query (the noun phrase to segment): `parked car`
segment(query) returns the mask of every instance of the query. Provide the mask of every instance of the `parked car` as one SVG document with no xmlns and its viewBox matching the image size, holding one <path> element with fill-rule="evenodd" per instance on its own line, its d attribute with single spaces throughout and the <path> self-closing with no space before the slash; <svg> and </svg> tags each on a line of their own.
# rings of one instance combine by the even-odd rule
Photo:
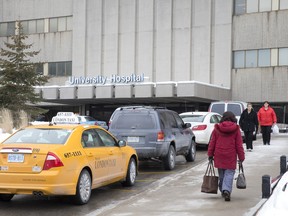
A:
<svg viewBox="0 0 288 216">
<path fill-rule="evenodd" d="M 195 160 L 196 152 L 195 136 L 190 128 L 192 126 L 188 123 L 184 123 L 177 113 L 171 110 L 159 107 L 143 106 L 130 106 L 128 107 L 123 107 L 116 109 L 112 115 L 112 121 L 110 121 L 109 132 L 115 135 L 118 139 L 122 139 L 127 141 L 129 145 L 136 149 L 140 161 L 141 160 L 145 160 L 155 158 L 162 160 L 165 170 L 172 170 L 175 166 L 175 159 L 176 155 L 183 155 L 188 162 Z"/>
<path fill-rule="evenodd" d="M 94 118 L 90 116 L 84 116 L 78 115 L 79 123 L 81 124 L 96 125 L 100 126 L 107 130 L 108 128 L 107 123 L 105 121 L 101 121 L 97 120 Z"/>
<path fill-rule="evenodd" d="M 247 107 L 247 103 L 242 101 L 220 101 L 216 102 L 212 102 L 209 107 L 208 111 L 211 112 L 215 112 L 221 114 L 219 115 L 223 115 L 223 113 L 227 111 L 231 111 L 235 116 L 236 117 L 238 122 L 237 123 L 239 124 L 240 117 L 242 113 Z M 241 129 L 241 134 L 243 141 L 244 142 L 245 142 L 245 138 L 244 133 Z M 256 140 L 256 135 L 257 137 L 256 130 L 253 135 L 253 139 Z"/>
<path fill-rule="evenodd" d="M 0 201 L 10 201 L 14 195 L 22 194 L 55 196 L 53 195 L 69 195 L 74 202 L 79 205 L 88 203 L 91 193 L 91 189 L 100 187 L 120 181 L 124 186 L 130 186 L 134 185 L 137 173 L 138 160 L 136 151 L 132 147 L 128 146 L 124 140 L 118 140 L 110 133 L 101 127 L 94 125 L 82 125 L 75 122 L 75 116 L 59 116 L 53 117 L 54 125 L 41 125 L 29 126 L 14 133 L 0 144 Z"/>
<path fill-rule="evenodd" d="M 240 118 L 240 117 L 243 111 L 247 108 L 247 104 L 246 102 L 238 101 L 219 101 L 217 102 L 212 102 L 209 107 L 208 111 L 211 112 L 215 112 L 221 115 L 223 115 L 223 113 L 227 111 L 231 111 L 235 116 L 238 120 L 238 123 Z"/>
<path fill-rule="evenodd" d="M 215 124 L 220 122 L 222 116 L 220 114 L 212 112 L 187 112 L 179 114 L 185 123 L 189 123 L 191 124 L 191 128 L 196 138 L 196 144 L 207 145 L 208 145 L 211 137 L 212 132 L 214 128 Z"/>
</svg>

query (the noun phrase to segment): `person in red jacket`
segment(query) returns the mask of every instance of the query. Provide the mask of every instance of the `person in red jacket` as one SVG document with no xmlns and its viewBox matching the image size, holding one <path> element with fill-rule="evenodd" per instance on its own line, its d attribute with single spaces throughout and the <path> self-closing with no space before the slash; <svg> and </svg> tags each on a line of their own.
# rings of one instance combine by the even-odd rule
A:
<svg viewBox="0 0 288 216">
<path fill-rule="evenodd" d="M 264 145 L 270 145 L 271 135 L 272 130 L 271 129 L 277 122 L 277 118 L 273 108 L 270 107 L 268 101 L 265 101 L 263 107 L 261 107 L 257 114 L 259 123 L 260 127 L 261 125 L 261 130 L 263 142 Z"/>
<path fill-rule="evenodd" d="M 208 149 L 208 153 L 209 160 L 214 160 L 215 167 L 218 168 L 219 180 L 219 189 L 226 201 L 230 201 L 231 191 L 232 193 L 233 181 L 235 172 L 237 165 L 237 155 L 240 163 L 241 163 L 245 160 L 245 156 L 241 134 L 239 125 L 237 125 L 237 120 L 234 114 L 228 111 L 224 113 L 221 120 L 219 124 L 216 124 L 212 133 L 212 137 L 209 143 Z"/>
</svg>

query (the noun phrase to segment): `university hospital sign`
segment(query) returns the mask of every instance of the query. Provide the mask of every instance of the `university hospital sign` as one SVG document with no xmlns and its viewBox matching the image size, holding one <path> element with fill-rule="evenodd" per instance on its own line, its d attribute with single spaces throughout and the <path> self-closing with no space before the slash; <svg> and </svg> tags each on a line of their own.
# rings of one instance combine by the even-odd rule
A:
<svg viewBox="0 0 288 216">
<path fill-rule="evenodd" d="M 106 76 L 99 75 L 91 77 L 86 77 L 82 76 L 78 77 L 73 76 L 69 77 L 69 83 L 70 85 L 97 84 L 104 85 L 109 83 L 112 84 L 122 84 L 137 83 L 144 82 L 144 74 L 136 75 L 137 74 L 132 74 L 129 76 L 111 75 L 110 77 Z"/>
</svg>

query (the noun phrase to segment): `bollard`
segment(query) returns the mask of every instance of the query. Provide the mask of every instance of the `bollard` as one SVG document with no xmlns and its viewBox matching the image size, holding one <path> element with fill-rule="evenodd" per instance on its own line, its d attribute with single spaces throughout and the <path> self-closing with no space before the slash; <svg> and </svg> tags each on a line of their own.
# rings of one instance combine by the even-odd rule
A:
<svg viewBox="0 0 288 216">
<path fill-rule="evenodd" d="M 271 193 L 271 177 L 268 175 L 263 175 L 262 178 L 262 198 L 269 198 Z"/>
<path fill-rule="evenodd" d="M 280 175 L 283 175 L 287 170 L 287 162 L 285 154 L 284 156 L 283 154 L 280 158 Z"/>
</svg>

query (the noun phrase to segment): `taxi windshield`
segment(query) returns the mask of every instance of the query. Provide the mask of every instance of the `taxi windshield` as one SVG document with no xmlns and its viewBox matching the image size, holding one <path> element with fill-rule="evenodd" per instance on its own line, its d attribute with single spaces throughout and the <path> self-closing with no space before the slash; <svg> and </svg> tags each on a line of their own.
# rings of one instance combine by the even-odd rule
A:
<svg viewBox="0 0 288 216">
<path fill-rule="evenodd" d="M 18 143 L 27 144 L 64 144 L 70 135 L 71 134 L 71 130 L 61 129 L 31 128 L 28 128 L 20 130 L 19 131 L 13 134 L 13 135 L 3 142 L 3 144 L 11 144 L 15 143 L 20 144 Z"/>
</svg>

